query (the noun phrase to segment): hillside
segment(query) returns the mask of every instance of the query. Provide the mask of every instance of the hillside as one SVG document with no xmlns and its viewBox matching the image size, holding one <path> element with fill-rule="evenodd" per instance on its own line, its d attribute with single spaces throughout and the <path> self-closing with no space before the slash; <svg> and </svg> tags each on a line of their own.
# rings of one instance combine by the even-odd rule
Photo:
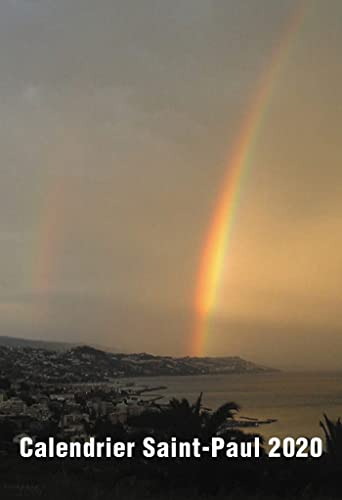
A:
<svg viewBox="0 0 342 500">
<path fill-rule="evenodd" d="M 36 381 L 73 383 L 110 381 L 119 377 L 177 375 L 207 375 L 225 373 L 253 373 L 274 371 L 238 357 L 206 358 L 189 357 L 177 358 L 166 356 L 156 356 L 144 353 L 130 354 L 116 354 L 107 352 L 87 346 L 80 346 L 65 350 L 55 351 L 34 347 L 0 346 L 0 376 L 18 379 L 27 379 Z"/>
<path fill-rule="evenodd" d="M 69 349 L 77 345 L 78 344 L 72 343 L 61 342 L 55 341 L 45 341 L 41 340 L 27 339 L 15 337 L 4 336 L 0 336 L 0 346 L 17 347 L 28 347 L 40 349 L 45 349 L 55 351 L 61 351 Z"/>
</svg>

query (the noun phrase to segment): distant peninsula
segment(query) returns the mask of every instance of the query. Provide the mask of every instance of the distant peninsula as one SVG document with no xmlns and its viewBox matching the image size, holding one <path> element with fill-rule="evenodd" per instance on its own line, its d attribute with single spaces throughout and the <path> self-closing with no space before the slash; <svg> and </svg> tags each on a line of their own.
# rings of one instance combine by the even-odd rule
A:
<svg viewBox="0 0 342 500">
<path fill-rule="evenodd" d="M 109 382 L 116 378 L 130 377 L 192 375 L 203 375 L 226 374 L 272 372 L 276 370 L 247 361 L 237 356 L 217 357 L 181 357 L 161 356 L 144 353 L 116 353 L 104 351 L 90 346 L 70 346 L 63 344 L 35 341 L 25 340 L 22 344 L 19 339 L 13 339 L 9 337 L 0 337 L 0 375 L 23 380 L 27 379 L 54 383 L 58 382 L 73 383 L 98 382 Z"/>
</svg>

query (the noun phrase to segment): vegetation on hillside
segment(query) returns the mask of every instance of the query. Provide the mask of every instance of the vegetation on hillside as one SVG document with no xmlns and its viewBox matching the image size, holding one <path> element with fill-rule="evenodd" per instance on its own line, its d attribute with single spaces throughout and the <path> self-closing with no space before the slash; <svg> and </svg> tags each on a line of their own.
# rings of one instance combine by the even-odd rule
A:
<svg viewBox="0 0 342 500">
<path fill-rule="evenodd" d="M 179 499 L 205 498 L 250 499 L 341 498 L 340 481 L 342 470 L 342 427 L 340 419 L 335 422 L 324 415 L 324 419 L 320 424 L 325 434 L 325 450 L 322 458 L 292 459 L 283 458 L 270 459 L 262 446 L 261 456 L 257 459 L 229 459 L 223 454 L 214 459 L 206 455 L 200 458 L 174 459 L 146 459 L 139 453 L 132 459 L 64 459 L 25 459 L 19 459 L 17 454 L 0 458 L 0 494 L 2 499 L 13 498 L 42 498 L 46 499 L 69 498 L 98 499 L 132 498 Z M 105 419 L 99 419 L 91 432 L 100 440 L 109 435 L 113 440 L 128 441 L 135 440 L 138 445 L 146 435 L 152 435 L 158 440 L 170 440 L 172 436 L 186 442 L 198 436 L 203 444 L 210 441 L 213 436 L 222 436 L 227 441 L 252 441 L 256 435 L 244 432 L 230 425 L 240 408 L 235 402 L 228 402 L 212 413 L 203 408 L 201 394 L 194 404 L 185 399 L 173 399 L 168 407 L 159 412 L 146 412 L 138 417 L 131 418 L 127 426 L 114 425 Z M 0 437 L 5 440 L 6 430 L 0 426 Z"/>
</svg>

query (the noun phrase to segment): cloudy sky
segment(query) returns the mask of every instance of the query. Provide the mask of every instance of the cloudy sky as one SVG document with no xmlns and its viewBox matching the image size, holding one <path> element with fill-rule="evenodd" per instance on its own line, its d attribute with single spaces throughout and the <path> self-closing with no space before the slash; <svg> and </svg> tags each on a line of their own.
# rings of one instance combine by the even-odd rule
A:
<svg viewBox="0 0 342 500">
<path fill-rule="evenodd" d="M 194 318 L 194 296 L 202 248 L 240 127 L 259 82 L 298 5 L 298 0 L 25 0 L 2 0 L 0 4 L 0 331 L 2 335 L 91 343 L 131 351 L 146 351 L 165 354 L 187 354 L 191 340 Z M 293 37 L 268 101 L 266 115 L 252 157 L 250 172 L 244 184 L 233 235 L 206 350 L 215 355 L 236 354 L 279 367 L 339 368 L 342 351 L 342 149 L 342 67 L 340 61 L 342 42 L 342 3 L 338 0 L 306 0 L 300 29 Z"/>
</svg>

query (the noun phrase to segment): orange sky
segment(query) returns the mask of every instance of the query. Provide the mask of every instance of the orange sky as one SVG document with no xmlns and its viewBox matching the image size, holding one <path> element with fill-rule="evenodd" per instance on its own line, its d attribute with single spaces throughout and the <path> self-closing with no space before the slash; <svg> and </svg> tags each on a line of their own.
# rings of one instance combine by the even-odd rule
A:
<svg viewBox="0 0 342 500">
<path fill-rule="evenodd" d="M 167 2 L 147 0 L 137 3 L 79 0 L 54 2 L 7 0 L 0 4 L 0 108 L 1 114 L 0 225 L 1 277 L 0 290 L 0 331 L 2 335 L 88 342 L 128 350 L 186 354 L 194 318 L 194 293 L 201 251 L 225 172 L 226 164 L 257 83 L 297 2 L 293 0 L 219 1 L 194 0 Z M 237 354 L 270 365 L 321 369 L 340 367 L 342 318 L 340 310 L 342 259 L 342 200 L 341 135 L 342 71 L 340 61 L 342 42 L 342 4 L 338 1 L 308 0 L 305 17 L 288 59 L 275 84 L 267 115 L 253 154 L 251 169 L 243 190 L 207 348 L 208 354 Z M 52 194 L 61 183 L 65 185 L 55 202 Z M 44 268 L 44 288 L 37 284 Z"/>
</svg>

